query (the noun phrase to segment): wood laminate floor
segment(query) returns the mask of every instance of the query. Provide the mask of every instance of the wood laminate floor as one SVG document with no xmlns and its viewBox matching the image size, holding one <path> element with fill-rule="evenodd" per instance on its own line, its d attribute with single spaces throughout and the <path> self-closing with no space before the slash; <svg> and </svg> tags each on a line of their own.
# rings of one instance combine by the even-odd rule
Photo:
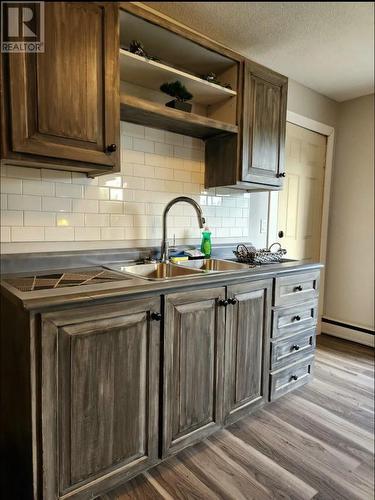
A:
<svg viewBox="0 0 375 500">
<path fill-rule="evenodd" d="M 372 349 L 349 342 L 322 335 L 318 339 L 318 347 L 316 355 L 315 377 L 312 383 L 286 396 L 227 428 L 216 433 L 198 445 L 191 447 L 113 491 L 101 497 L 103 500 L 220 499 L 242 500 L 247 499 L 364 499 L 369 500 L 374 498 L 374 435 L 374 358 Z"/>
</svg>

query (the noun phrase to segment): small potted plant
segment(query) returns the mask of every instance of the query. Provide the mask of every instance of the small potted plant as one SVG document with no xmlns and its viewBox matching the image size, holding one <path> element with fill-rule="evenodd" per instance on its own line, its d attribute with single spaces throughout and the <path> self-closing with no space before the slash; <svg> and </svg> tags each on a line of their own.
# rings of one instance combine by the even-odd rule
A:
<svg viewBox="0 0 375 500">
<path fill-rule="evenodd" d="M 169 83 L 165 83 L 160 86 L 160 90 L 165 93 L 175 98 L 175 99 L 166 103 L 166 106 L 187 112 L 191 112 L 192 104 L 185 101 L 191 100 L 194 97 L 178 79 L 177 81 Z"/>
</svg>

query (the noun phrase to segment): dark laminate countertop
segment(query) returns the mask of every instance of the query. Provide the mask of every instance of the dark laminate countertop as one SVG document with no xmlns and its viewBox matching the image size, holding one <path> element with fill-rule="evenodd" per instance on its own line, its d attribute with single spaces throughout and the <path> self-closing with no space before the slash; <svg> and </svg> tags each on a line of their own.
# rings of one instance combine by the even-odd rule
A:
<svg viewBox="0 0 375 500">
<path fill-rule="evenodd" d="M 307 263 L 300 261 L 290 261 L 276 264 L 269 264 L 231 272 L 196 275 L 194 277 L 171 279 L 163 281 L 151 281 L 139 278 L 134 278 L 124 274 L 124 280 L 114 282 L 90 285 L 23 292 L 2 281 L 1 286 L 2 293 L 10 299 L 19 302 L 28 310 L 41 311 L 46 309 L 78 305 L 79 304 L 101 302 L 115 299 L 120 300 L 135 296 L 143 297 L 156 294 L 170 293 L 181 289 L 196 288 L 211 286 L 220 286 L 244 279 L 251 280 L 274 277 L 280 274 L 322 268 L 322 263 Z M 50 273 L 56 270 L 49 270 Z"/>
</svg>

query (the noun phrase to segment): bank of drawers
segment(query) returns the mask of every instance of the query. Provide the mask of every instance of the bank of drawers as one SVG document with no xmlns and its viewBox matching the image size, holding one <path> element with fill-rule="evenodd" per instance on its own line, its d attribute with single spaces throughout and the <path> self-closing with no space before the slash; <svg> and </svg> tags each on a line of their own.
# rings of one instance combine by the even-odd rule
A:
<svg viewBox="0 0 375 500">
<path fill-rule="evenodd" d="M 270 401 L 274 400 L 311 380 L 313 371 L 317 318 L 318 320 L 319 272 L 313 272 L 297 273 L 279 277 L 275 279 L 273 303 L 270 360 Z"/>
</svg>

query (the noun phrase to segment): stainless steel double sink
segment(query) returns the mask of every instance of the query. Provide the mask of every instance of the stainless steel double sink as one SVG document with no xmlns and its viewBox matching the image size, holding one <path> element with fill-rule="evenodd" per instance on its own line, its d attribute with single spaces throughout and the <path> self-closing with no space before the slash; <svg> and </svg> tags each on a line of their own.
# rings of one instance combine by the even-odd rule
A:
<svg viewBox="0 0 375 500">
<path fill-rule="evenodd" d="M 250 267 L 246 264 L 218 259 L 201 259 L 197 260 L 192 260 L 178 264 L 166 263 L 159 262 L 153 263 L 130 265 L 126 263 L 112 264 L 105 267 L 114 270 L 143 279 L 155 281 L 194 277 L 205 274 L 212 273 L 218 273 L 238 271 L 247 269 Z"/>
</svg>

